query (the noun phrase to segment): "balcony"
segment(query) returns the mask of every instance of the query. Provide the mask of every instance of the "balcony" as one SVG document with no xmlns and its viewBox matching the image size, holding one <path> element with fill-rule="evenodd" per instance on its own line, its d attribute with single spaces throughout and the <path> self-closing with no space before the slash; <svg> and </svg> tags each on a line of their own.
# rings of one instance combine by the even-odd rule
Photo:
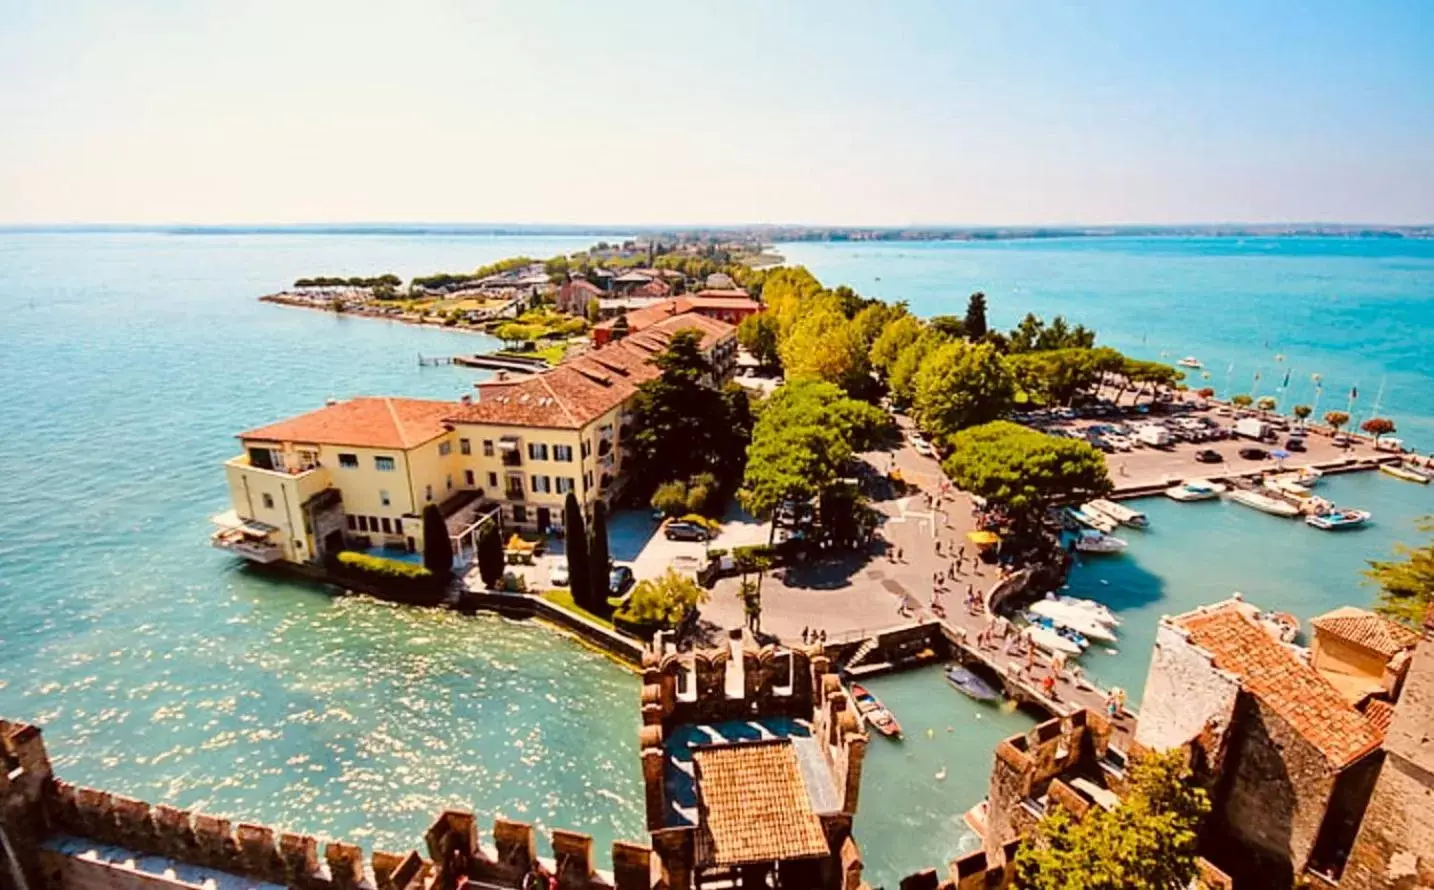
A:
<svg viewBox="0 0 1434 890">
<path fill-rule="evenodd" d="M 522 467 L 522 458 L 520 453 L 516 451 L 506 451 L 502 454 L 501 461 L 502 465 L 506 467 Z"/>
<path fill-rule="evenodd" d="M 211 535 L 211 546 L 260 564 L 269 564 L 284 559 L 284 550 L 281 544 L 271 539 L 277 528 L 252 520 L 241 519 L 232 510 L 214 517 L 210 520 L 221 527 Z"/>
</svg>

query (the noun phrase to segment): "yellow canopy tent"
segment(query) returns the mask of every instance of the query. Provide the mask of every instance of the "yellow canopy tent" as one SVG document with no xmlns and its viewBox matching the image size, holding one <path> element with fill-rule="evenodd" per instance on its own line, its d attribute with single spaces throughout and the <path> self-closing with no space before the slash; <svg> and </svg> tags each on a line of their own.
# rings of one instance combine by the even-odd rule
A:
<svg viewBox="0 0 1434 890">
<path fill-rule="evenodd" d="M 980 547 L 992 546 L 1000 543 L 1001 539 L 1000 536 L 991 531 L 981 530 L 968 532 L 967 536 L 968 540 Z"/>
</svg>

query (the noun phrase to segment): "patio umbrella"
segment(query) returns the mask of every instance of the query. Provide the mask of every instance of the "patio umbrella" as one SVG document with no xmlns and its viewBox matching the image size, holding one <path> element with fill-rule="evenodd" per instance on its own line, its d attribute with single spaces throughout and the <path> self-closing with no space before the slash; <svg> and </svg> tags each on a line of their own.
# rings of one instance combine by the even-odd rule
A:
<svg viewBox="0 0 1434 890">
<path fill-rule="evenodd" d="M 1291 456 L 1290 452 L 1281 449 L 1277 449 L 1271 452 L 1271 456 L 1277 460 L 1283 460 L 1288 458 Z"/>
<path fill-rule="evenodd" d="M 1001 540 L 999 536 L 992 531 L 978 530 L 976 531 L 968 532 L 967 537 L 971 542 L 980 546 L 985 546 L 997 544 Z"/>
</svg>

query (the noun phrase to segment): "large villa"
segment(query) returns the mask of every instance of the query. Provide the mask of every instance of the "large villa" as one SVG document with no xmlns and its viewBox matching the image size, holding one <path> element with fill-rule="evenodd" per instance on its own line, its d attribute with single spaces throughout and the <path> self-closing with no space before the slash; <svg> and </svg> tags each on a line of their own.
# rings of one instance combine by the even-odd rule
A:
<svg viewBox="0 0 1434 890">
<path fill-rule="evenodd" d="M 640 384 L 659 375 L 653 360 L 679 330 L 697 330 L 717 384 L 729 378 L 736 364 L 735 326 L 697 311 L 671 314 L 541 373 L 517 378 L 503 374 L 477 385 L 477 395 L 453 402 L 387 397 L 358 397 L 239 434 L 243 453 L 225 462 L 233 509 L 215 517 L 214 545 L 259 563 L 316 564 L 344 549 L 422 551 L 422 512 L 428 504 L 438 504 L 458 552 L 473 546 L 474 520 L 497 509 L 507 526 L 538 531 L 561 525 L 563 500 L 572 491 L 587 512 L 600 500 L 610 502 L 623 488 L 623 439 L 630 434 L 631 404 Z"/>
</svg>

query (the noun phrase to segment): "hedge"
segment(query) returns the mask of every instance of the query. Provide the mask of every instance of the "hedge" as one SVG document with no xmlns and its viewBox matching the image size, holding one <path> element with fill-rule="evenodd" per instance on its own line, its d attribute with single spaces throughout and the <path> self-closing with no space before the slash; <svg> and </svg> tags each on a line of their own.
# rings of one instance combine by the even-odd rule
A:
<svg viewBox="0 0 1434 890">
<path fill-rule="evenodd" d="M 381 578 L 403 579 L 412 581 L 429 580 L 433 578 L 432 572 L 422 565 L 374 556 L 352 551 L 343 551 L 338 554 L 338 563 L 348 569 Z"/>
</svg>

